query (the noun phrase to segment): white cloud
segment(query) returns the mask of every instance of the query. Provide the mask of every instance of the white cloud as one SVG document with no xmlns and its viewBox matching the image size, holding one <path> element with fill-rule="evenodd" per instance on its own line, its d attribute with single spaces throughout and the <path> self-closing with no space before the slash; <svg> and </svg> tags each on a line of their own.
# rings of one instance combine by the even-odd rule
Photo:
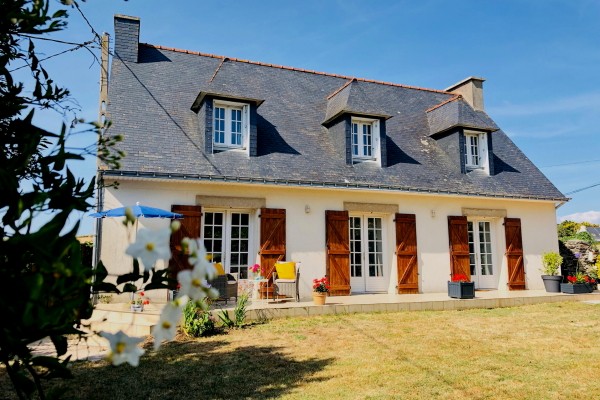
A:
<svg viewBox="0 0 600 400">
<path fill-rule="evenodd" d="M 596 224 L 600 224 L 600 211 L 594 211 L 592 210 L 590 211 L 575 213 L 559 217 L 559 222 L 562 222 L 566 220 L 569 220 L 577 222 L 587 222 Z"/>
</svg>

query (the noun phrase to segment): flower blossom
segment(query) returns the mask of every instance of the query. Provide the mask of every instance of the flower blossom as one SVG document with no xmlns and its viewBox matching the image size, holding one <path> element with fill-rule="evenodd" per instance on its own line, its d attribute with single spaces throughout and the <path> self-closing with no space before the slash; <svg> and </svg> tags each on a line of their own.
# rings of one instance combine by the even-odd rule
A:
<svg viewBox="0 0 600 400">
<path fill-rule="evenodd" d="M 157 260 L 162 259 L 167 260 L 171 258 L 171 253 L 169 240 L 171 232 L 170 228 L 155 230 L 143 229 L 139 230 L 135 242 L 129 245 L 125 253 L 135 258 L 140 259 L 145 270 L 149 270 L 152 269 Z"/>
<path fill-rule="evenodd" d="M 142 338 L 130 337 L 121 330 L 114 334 L 108 333 L 104 331 L 100 332 L 100 336 L 108 340 L 110 344 L 111 350 L 109 357 L 114 365 L 117 366 L 126 362 L 135 367 L 139 365 L 139 357 L 144 354 L 145 351 L 136 345 L 144 340 Z"/>
<path fill-rule="evenodd" d="M 163 340 L 170 341 L 175 337 L 177 325 L 181 318 L 182 317 L 183 309 L 188 300 L 186 296 L 182 296 L 166 304 L 163 309 L 158 323 L 154 327 L 152 333 L 154 340 L 154 349 L 157 350 L 159 349 Z"/>
<path fill-rule="evenodd" d="M 184 248 L 186 248 L 189 255 L 188 261 L 193 266 L 193 270 L 185 270 L 178 273 L 178 279 L 180 287 L 179 292 L 180 296 L 186 295 L 196 302 L 208 296 L 214 297 L 215 291 L 214 289 L 211 290 L 206 280 L 216 277 L 216 269 L 208 260 L 208 256 L 202 240 L 185 238 L 182 242 Z"/>
</svg>

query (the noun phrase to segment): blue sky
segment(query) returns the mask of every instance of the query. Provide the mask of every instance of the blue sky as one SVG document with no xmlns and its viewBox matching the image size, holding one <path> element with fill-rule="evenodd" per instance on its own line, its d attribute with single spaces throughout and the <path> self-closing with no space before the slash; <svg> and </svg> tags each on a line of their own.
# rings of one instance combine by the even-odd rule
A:
<svg viewBox="0 0 600 400">
<path fill-rule="evenodd" d="M 96 31 L 113 33 L 113 15 L 117 13 L 141 17 L 141 42 L 322 71 L 438 89 L 443 89 L 469 76 L 484 77 L 485 110 L 564 194 L 600 182 L 600 22 L 600 2 L 595 0 L 483 1 L 331 1 L 323 0 L 287 1 L 229 1 L 89 0 L 80 6 Z M 47 60 L 44 65 L 58 83 L 68 87 L 79 104 L 78 116 L 88 120 L 97 119 L 99 66 L 84 49 Z M 572 200 L 557 210 L 558 218 L 570 217 L 600 223 L 600 185 L 572 195 Z M 56 36 L 68 41 L 81 42 L 91 39 L 91 30 L 76 10 L 72 10 L 68 29 Z M 96 162 L 91 158 L 73 166 L 79 176 L 92 178 Z M 53 112 L 38 116 L 37 122 L 57 130 L 62 117 Z M 49 55 L 69 47 L 39 42 L 39 48 Z M 72 145 L 88 144 L 95 139 L 89 135 L 77 135 Z M 92 233 L 92 218 L 83 217 L 81 233 Z"/>
</svg>

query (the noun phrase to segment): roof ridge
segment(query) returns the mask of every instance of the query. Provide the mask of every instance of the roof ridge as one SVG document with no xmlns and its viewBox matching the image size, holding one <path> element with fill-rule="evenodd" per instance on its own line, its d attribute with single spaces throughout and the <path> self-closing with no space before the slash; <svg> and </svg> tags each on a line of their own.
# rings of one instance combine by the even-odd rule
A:
<svg viewBox="0 0 600 400">
<path fill-rule="evenodd" d="M 328 100 L 329 100 L 343 90 L 353 82 L 357 79 L 355 78 L 353 78 L 349 80 L 343 85 L 325 98 Z"/>
<path fill-rule="evenodd" d="M 455 95 L 455 96 L 440 103 L 426 110 L 426 114 L 427 113 L 443 106 L 449 103 L 457 100 L 462 98 L 462 95 L 458 94 Z"/>
<path fill-rule="evenodd" d="M 444 90 L 440 90 L 388 82 L 373 80 L 374 79 L 359 78 L 336 74 L 305 69 L 267 63 L 241 59 L 219 55 L 175 48 L 147 43 L 138 43 L 141 45 L 157 49 L 182 53 L 219 59 L 227 58 L 230 61 L 245 63 L 262 66 L 313 74 L 318 75 L 333 77 L 370 83 L 381 84 L 383 85 L 430 92 L 450 95 L 450 93 Z"/>
</svg>

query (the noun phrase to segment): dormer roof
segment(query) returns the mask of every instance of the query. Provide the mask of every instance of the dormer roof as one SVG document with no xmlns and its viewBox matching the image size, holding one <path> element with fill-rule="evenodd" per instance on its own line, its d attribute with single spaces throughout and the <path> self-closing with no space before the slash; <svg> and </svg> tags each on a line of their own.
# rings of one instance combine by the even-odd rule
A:
<svg viewBox="0 0 600 400">
<path fill-rule="evenodd" d="M 429 136 L 433 136 L 437 134 L 445 132 L 456 127 L 469 128 L 489 132 L 493 132 L 499 129 L 492 119 L 484 111 L 475 111 L 459 94 L 453 98 L 447 100 L 431 108 L 426 111 L 429 128 Z"/>
<path fill-rule="evenodd" d="M 353 77 L 337 89 L 327 97 L 327 106 L 325 118 L 322 124 L 326 126 L 342 114 L 349 114 L 386 119 L 393 117 L 384 111 L 386 110 L 378 104 L 381 104 L 374 94 L 370 93 L 368 85 L 357 81 Z"/>
</svg>

